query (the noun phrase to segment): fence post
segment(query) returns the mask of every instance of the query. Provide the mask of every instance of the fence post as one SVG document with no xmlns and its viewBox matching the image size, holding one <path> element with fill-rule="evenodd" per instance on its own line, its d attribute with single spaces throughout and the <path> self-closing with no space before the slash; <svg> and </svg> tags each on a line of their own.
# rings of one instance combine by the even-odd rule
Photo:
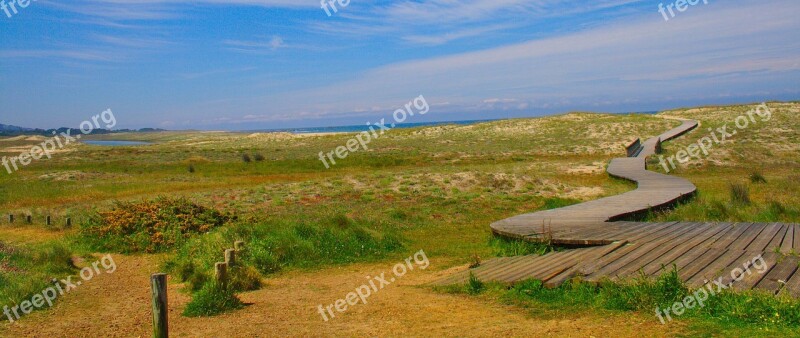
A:
<svg viewBox="0 0 800 338">
<path fill-rule="evenodd" d="M 234 248 L 236 251 L 240 251 L 244 250 L 244 245 L 245 245 L 244 241 L 236 241 L 234 244 Z"/>
<path fill-rule="evenodd" d="M 9 223 L 14 223 L 14 216 L 13 214 L 10 214 L 8 215 Z"/>
<path fill-rule="evenodd" d="M 49 215 L 47 216 L 46 217 L 46 225 L 49 226 L 51 225 L 51 216 Z"/>
<path fill-rule="evenodd" d="M 66 228 L 70 228 L 72 224 L 71 218 L 67 217 L 65 222 Z"/>
<path fill-rule="evenodd" d="M 27 214 L 26 219 L 27 224 L 32 224 L 32 215 L 28 215 Z"/>
<path fill-rule="evenodd" d="M 233 249 L 227 249 L 225 252 L 225 263 L 226 263 L 228 267 L 234 267 L 236 264 L 236 251 Z"/>
<path fill-rule="evenodd" d="M 218 262 L 216 263 L 215 264 L 215 277 L 216 281 L 221 287 L 225 288 L 227 285 L 227 264 L 223 262 Z"/>
<path fill-rule="evenodd" d="M 167 285 L 167 275 L 162 273 L 151 275 L 152 304 L 153 320 L 153 338 L 168 338 L 168 308 Z"/>
</svg>

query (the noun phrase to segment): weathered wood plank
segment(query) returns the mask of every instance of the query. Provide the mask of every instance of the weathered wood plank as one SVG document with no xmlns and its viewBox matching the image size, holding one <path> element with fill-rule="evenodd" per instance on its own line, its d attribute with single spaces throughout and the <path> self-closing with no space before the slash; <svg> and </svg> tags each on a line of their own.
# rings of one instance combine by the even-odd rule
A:
<svg viewBox="0 0 800 338">
<path fill-rule="evenodd" d="M 767 228 L 767 224 L 761 223 L 755 223 L 752 227 L 748 228 L 748 230 L 733 243 L 730 248 L 736 250 L 743 250 L 747 247 Z"/>
<path fill-rule="evenodd" d="M 765 249 L 778 233 L 781 230 L 782 226 L 778 223 L 767 224 L 764 230 L 760 233 L 752 243 L 745 248 L 746 251 L 764 251 Z"/>
<path fill-rule="evenodd" d="M 561 273 L 546 281 L 545 286 L 552 288 L 559 286 L 568 280 L 579 275 L 581 269 L 592 262 L 594 262 L 606 256 L 620 248 L 627 245 L 627 241 L 620 241 L 603 247 L 602 250 L 595 252 L 593 257 L 587 257 L 588 259 Z"/>
<path fill-rule="evenodd" d="M 687 285 L 694 287 L 699 287 L 706 284 L 715 277 L 720 275 L 720 272 L 743 256 L 745 252 L 740 250 L 730 249 L 729 250 L 702 268 L 693 276 L 687 280 Z"/>
<path fill-rule="evenodd" d="M 788 293 L 791 297 L 800 298 L 800 270 L 798 270 L 788 279 L 783 289 L 779 294 L 784 294 Z"/>
<path fill-rule="evenodd" d="M 690 227 L 681 227 L 683 228 L 678 228 L 670 234 L 666 235 L 647 243 L 643 244 L 638 248 L 627 255 L 618 259 L 587 277 L 594 279 L 601 276 L 608 276 L 628 264 L 637 259 L 642 255 L 647 253 L 661 245 L 692 230 Z"/>
<path fill-rule="evenodd" d="M 731 230 L 731 227 L 726 224 L 713 224 L 708 226 L 708 230 L 700 235 L 690 239 L 682 244 L 680 243 L 673 249 L 668 252 L 661 258 L 645 265 L 640 269 L 647 275 L 653 275 L 662 270 L 663 267 L 670 268 L 673 264 L 679 269 L 683 267 L 677 264 L 679 258 L 684 257 L 687 253 L 691 252 L 703 243 L 713 242 L 717 238 Z M 688 256 L 684 261 L 688 259 L 696 259 L 697 257 Z M 708 249 L 706 249 L 701 252 L 695 253 L 698 255 Z"/>
<path fill-rule="evenodd" d="M 795 226 L 794 224 L 794 243 L 793 248 L 795 253 L 800 253 L 800 224 L 796 224 Z"/>
<path fill-rule="evenodd" d="M 793 256 L 789 256 L 779 260 L 778 264 L 757 284 L 756 288 L 759 289 L 775 292 L 779 291 L 790 278 L 798 270 L 798 266 L 800 263 L 800 258 Z"/>
<path fill-rule="evenodd" d="M 754 265 L 755 261 L 752 260 L 757 256 L 749 257 L 750 263 L 748 268 L 739 267 L 746 271 L 749 269 L 750 273 L 745 272 L 744 278 L 739 281 L 734 281 L 732 277 L 738 270 L 734 271 L 732 268 L 733 273 L 731 273 L 731 280 L 726 279 L 725 283 L 730 283 L 735 291 L 749 290 L 753 288 L 771 272 L 777 264 L 778 258 L 782 256 L 774 252 L 768 252 L 763 254 L 763 261 L 766 262 L 767 267 L 766 269 L 758 270 Z"/>
<path fill-rule="evenodd" d="M 781 252 L 785 254 L 788 254 L 792 252 L 793 246 L 793 240 L 796 235 L 795 234 L 795 228 L 797 228 L 793 225 L 789 224 L 787 226 L 786 224 L 787 230 L 787 232 L 785 236 L 781 245 Z"/>
<path fill-rule="evenodd" d="M 629 277 L 635 274 L 645 266 L 653 262 L 657 262 L 666 254 L 678 246 L 687 239 L 695 237 L 708 238 L 703 236 L 713 229 L 700 223 L 692 223 L 685 226 L 691 230 L 680 236 L 674 239 L 661 242 L 652 249 L 644 253 L 634 260 L 611 274 L 609 276 L 622 278 Z"/>
</svg>

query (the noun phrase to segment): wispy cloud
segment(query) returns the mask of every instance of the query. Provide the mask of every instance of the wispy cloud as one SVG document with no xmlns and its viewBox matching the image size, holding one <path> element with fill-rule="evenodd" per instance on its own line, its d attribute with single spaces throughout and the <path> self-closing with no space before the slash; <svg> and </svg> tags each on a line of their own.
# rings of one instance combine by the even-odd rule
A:
<svg viewBox="0 0 800 338">
<path fill-rule="evenodd" d="M 264 41 L 253 41 L 231 40 L 226 40 L 221 43 L 227 46 L 226 49 L 237 51 L 251 53 L 257 53 L 272 52 L 282 48 L 286 48 L 287 46 L 282 37 L 278 36 L 274 36 Z"/>
<path fill-rule="evenodd" d="M 55 58 L 61 60 L 99 61 L 111 61 L 115 59 L 114 55 L 108 53 L 96 51 L 71 49 L 53 49 L 49 50 L 0 50 L 0 58 Z"/>
<path fill-rule="evenodd" d="M 399 63 L 371 70 L 352 80 L 320 88 L 281 95 L 283 101 L 302 102 L 304 98 L 313 97 L 316 105 L 327 104 L 330 111 L 353 111 L 359 106 L 380 105 L 422 92 L 429 97 L 451 102 L 453 106 L 492 109 L 502 102 L 507 107 L 529 109 L 534 101 L 540 107 L 563 106 L 565 102 L 572 105 L 619 104 L 632 100 L 657 101 L 680 95 L 684 97 L 714 97 L 738 88 L 751 87 L 770 92 L 784 91 L 788 74 L 794 74 L 796 83 L 800 53 L 800 41 L 785 32 L 800 31 L 800 23 L 794 15 L 800 4 L 792 0 L 777 0 L 767 4 L 751 1 L 745 4 L 720 5 L 687 13 L 667 24 L 656 15 L 629 17 L 612 24 L 568 34 L 483 50 Z M 488 101 L 484 98 L 499 94 L 516 97 L 514 102 Z M 768 19 L 757 25 L 746 24 L 755 12 Z"/>
<path fill-rule="evenodd" d="M 505 30 L 514 27 L 513 25 L 490 25 L 490 26 L 460 30 L 456 31 L 450 31 L 438 34 L 418 35 L 408 35 L 403 37 L 403 40 L 411 43 L 423 45 L 441 45 L 453 41 L 471 37 L 478 36 L 501 30 Z"/>
</svg>

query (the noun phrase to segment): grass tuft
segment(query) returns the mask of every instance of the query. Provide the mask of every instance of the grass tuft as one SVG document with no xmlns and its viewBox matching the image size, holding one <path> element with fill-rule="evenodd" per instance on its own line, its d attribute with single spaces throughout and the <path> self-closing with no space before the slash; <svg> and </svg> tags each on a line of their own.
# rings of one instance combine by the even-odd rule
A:
<svg viewBox="0 0 800 338">
<path fill-rule="evenodd" d="M 749 189 L 746 185 L 742 184 L 731 184 L 730 187 L 731 202 L 735 204 L 745 205 L 749 205 L 751 202 Z"/>
<path fill-rule="evenodd" d="M 489 246 L 491 247 L 494 254 L 499 257 L 508 257 L 528 255 L 542 255 L 556 250 L 556 248 L 546 243 L 541 243 L 531 242 L 519 239 L 513 239 L 497 236 L 491 236 L 489 239 Z"/>
<path fill-rule="evenodd" d="M 227 312 L 243 308 L 244 304 L 241 301 L 235 294 L 234 290 L 230 287 L 224 288 L 213 282 L 207 282 L 200 290 L 194 294 L 191 302 L 185 308 L 183 315 L 189 317 L 205 317 L 218 315 Z"/>
<path fill-rule="evenodd" d="M 750 174 L 749 178 L 751 182 L 751 183 L 758 184 L 766 184 L 767 182 L 766 178 L 759 172 L 758 173 L 757 171 Z"/>
<path fill-rule="evenodd" d="M 480 280 L 472 273 L 470 273 L 469 280 L 466 286 L 466 290 L 468 294 L 473 295 L 477 295 L 481 293 L 485 290 L 485 284 Z"/>
</svg>

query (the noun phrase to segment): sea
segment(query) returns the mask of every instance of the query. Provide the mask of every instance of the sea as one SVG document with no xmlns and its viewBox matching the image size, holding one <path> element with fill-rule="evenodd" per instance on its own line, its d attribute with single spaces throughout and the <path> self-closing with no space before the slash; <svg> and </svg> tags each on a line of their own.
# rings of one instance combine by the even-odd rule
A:
<svg viewBox="0 0 800 338">
<path fill-rule="evenodd" d="M 371 127 L 365 124 L 363 125 L 337 126 L 327 127 L 296 128 L 274 129 L 247 131 L 250 132 L 285 132 L 297 134 L 328 133 L 349 133 L 367 131 Z M 412 123 L 398 124 L 392 129 L 402 129 L 437 126 L 448 125 L 470 125 L 480 123 L 496 121 L 500 119 L 490 119 L 486 120 L 466 120 L 454 121 L 432 122 Z"/>
</svg>

